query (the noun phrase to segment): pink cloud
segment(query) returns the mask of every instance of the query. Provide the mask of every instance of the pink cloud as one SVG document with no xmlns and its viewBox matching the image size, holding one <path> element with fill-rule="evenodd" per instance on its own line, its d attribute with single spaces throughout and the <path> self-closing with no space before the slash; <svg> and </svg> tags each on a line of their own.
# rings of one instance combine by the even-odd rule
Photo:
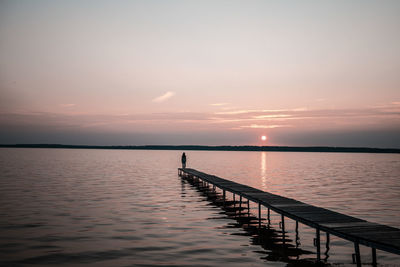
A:
<svg viewBox="0 0 400 267">
<path fill-rule="evenodd" d="M 175 92 L 174 92 L 169 91 L 164 94 L 153 99 L 152 102 L 159 103 L 165 102 L 166 101 L 175 95 Z"/>
</svg>

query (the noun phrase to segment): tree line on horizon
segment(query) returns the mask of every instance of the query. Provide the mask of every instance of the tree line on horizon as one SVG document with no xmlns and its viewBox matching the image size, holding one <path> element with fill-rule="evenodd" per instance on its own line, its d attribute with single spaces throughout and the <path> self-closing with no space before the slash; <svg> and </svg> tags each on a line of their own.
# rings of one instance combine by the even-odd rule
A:
<svg viewBox="0 0 400 267">
<path fill-rule="evenodd" d="M 345 152 L 368 153 L 400 153 L 400 149 L 394 148 L 380 148 L 358 147 L 340 147 L 318 146 L 260 146 L 232 146 L 228 145 L 218 146 L 192 145 L 140 145 L 136 146 L 130 145 L 112 145 L 108 146 L 98 145 L 74 145 L 52 144 L 0 144 L 0 147 L 19 148 L 58 148 L 81 149 L 110 149 L 155 150 L 192 150 L 215 151 L 270 151 L 293 152 Z"/>
</svg>

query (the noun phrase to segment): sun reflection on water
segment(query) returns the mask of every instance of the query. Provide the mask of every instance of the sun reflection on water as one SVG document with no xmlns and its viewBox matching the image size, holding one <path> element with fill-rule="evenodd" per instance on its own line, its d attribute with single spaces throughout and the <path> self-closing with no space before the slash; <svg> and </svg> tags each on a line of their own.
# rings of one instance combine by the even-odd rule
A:
<svg viewBox="0 0 400 267">
<path fill-rule="evenodd" d="M 265 152 L 261 152 L 261 158 L 260 156 L 261 163 L 261 167 L 260 169 L 261 173 L 261 177 L 262 189 L 265 190 L 266 190 L 267 176 L 267 168 L 266 159 L 267 153 Z"/>
</svg>

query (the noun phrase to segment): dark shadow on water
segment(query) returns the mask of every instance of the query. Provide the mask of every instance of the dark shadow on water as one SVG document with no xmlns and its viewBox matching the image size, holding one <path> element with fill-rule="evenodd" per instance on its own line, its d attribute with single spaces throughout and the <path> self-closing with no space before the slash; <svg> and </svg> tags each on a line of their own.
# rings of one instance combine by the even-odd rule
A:
<svg viewBox="0 0 400 267">
<path fill-rule="evenodd" d="M 230 233 L 233 235 L 248 236 L 250 240 L 251 245 L 260 246 L 261 249 L 253 252 L 262 255 L 259 257 L 267 262 L 283 262 L 287 263 L 287 267 L 318 266 L 332 266 L 326 261 L 329 256 L 326 252 L 325 261 L 318 262 L 314 252 L 307 251 L 300 248 L 299 234 L 296 228 L 296 236 L 295 240 L 290 239 L 286 232 L 283 233 L 281 229 L 273 228 L 268 220 L 262 218 L 260 223 L 259 218 L 250 213 L 248 206 L 248 201 L 241 201 L 229 199 L 224 199 L 223 195 L 215 190 L 212 186 L 208 186 L 200 182 L 189 177 L 183 177 L 181 183 L 188 183 L 194 187 L 209 203 L 209 205 L 221 208 L 220 216 L 209 218 L 210 220 L 227 219 L 232 219 L 234 221 L 220 227 L 226 229 L 233 228 L 242 229 L 243 232 Z"/>
</svg>

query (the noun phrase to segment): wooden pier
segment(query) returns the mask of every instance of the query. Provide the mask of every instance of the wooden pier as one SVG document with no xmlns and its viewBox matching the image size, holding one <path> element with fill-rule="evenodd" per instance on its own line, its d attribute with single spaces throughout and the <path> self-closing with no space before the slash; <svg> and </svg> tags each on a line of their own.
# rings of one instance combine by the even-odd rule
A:
<svg viewBox="0 0 400 267">
<path fill-rule="evenodd" d="M 286 217 L 296 221 L 296 225 L 299 222 L 316 229 L 316 238 L 313 240 L 317 250 L 317 260 L 320 261 L 320 236 L 322 231 L 326 233 L 328 241 L 329 239 L 329 233 L 354 243 L 354 248 L 353 261 L 359 266 L 361 266 L 361 261 L 359 245 L 364 245 L 372 248 L 372 265 L 377 267 L 376 249 L 400 255 L 400 229 L 384 225 L 371 222 L 308 204 L 289 198 L 270 193 L 225 179 L 188 168 L 178 168 L 178 175 L 184 178 L 196 179 L 208 185 L 219 188 L 222 192 L 225 200 L 226 192 L 232 193 L 234 198 L 237 194 L 241 199 L 244 198 L 258 204 L 258 216 L 261 224 L 261 211 L 262 205 L 268 209 L 268 217 L 271 210 L 281 215 L 281 220 L 280 224 L 284 232 L 284 221 Z"/>
</svg>

